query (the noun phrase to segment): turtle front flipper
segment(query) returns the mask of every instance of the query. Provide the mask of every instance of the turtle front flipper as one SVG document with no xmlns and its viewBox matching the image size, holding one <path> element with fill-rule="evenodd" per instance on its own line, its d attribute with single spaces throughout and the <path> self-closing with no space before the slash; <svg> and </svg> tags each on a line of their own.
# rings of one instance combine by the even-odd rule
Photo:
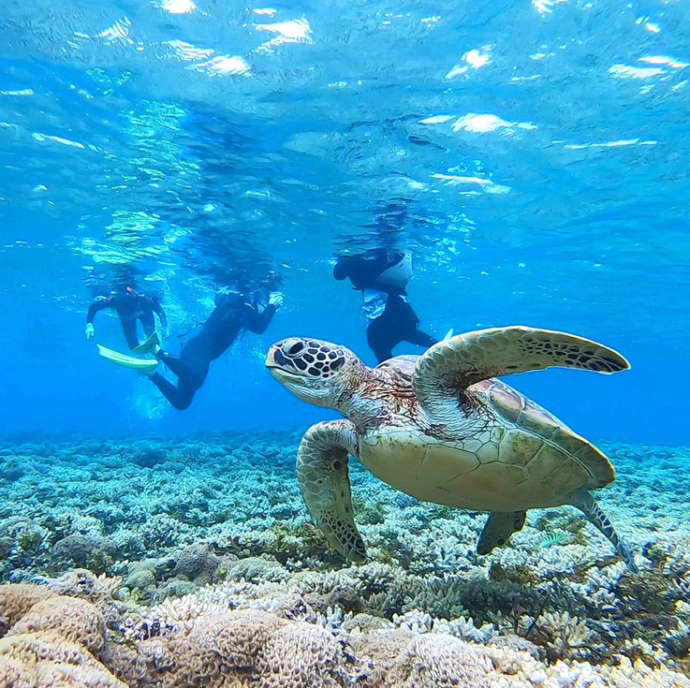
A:
<svg viewBox="0 0 690 688">
<path fill-rule="evenodd" d="M 567 503 L 577 508 L 584 513 L 587 518 L 600 532 L 604 534 L 613 545 L 617 553 L 626 563 L 632 573 L 637 573 L 638 569 L 635 563 L 633 555 L 629 547 L 619 538 L 607 516 L 598 505 L 590 493 L 585 488 L 580 488 L 571 494 L 568 499 Z"/>
<path fill-rule="evenodd" d="M 525 523 L 526 515 L 526 511 L 517 511 L 513 512 L 492 512 L 489 516 L 480 536 L 477 546 L 477 554 L 484 555 L 489 553 L 497 546 L 501 546 L 507 543 L 512 534 L 522 529 Z"/>
<path fill-rule="evenodd" d="M 299 446 L 297 460 L 297 474 L 303 498 L 316 525 L 322 530 L 330 545 L 346 558 L 355 561 L 363 561 L 366 557 L 364 543 L 354 524 L 348 470 L 348 453 L 355 455 L 356 439 L 354 425 L 348 421 L 340 420 L 319 423 L 308 429 Z"/>
<path fill-rule="evenodd" d="M 440 342 L 429 348 L 417 361 L 413 381 L 417 398 L 433 422 L 443 422 L 457 418 L 457 396 L 473 384 L 493 377 L 543 369 L 556 366 L 582 369 L 605 373 L 617 372 L 629 368 L 629 362 L 617 352 L 593 341 L 566 333 L 520 326 L 508 326 L 465 333 Z"/>
</svg>

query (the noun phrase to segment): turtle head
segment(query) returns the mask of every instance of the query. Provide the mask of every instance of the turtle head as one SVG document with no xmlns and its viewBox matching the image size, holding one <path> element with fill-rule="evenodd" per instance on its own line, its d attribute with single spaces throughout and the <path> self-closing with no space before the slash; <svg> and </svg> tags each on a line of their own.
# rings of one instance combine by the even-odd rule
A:
<svg viewBox="0 0 690 688">
<path fill-rule="evenodd" d="M 355 355 L 347 348 L 323 341 L 309 338 L 288 338 L 274 344 L 267 354 L 265 363 L 271 374 L 292 393 L 303 401 L 324 407 L 335 408 L 341 395 L 351 387 L 350 379 L 355 368 L 364 366 Z"/>
</svg>

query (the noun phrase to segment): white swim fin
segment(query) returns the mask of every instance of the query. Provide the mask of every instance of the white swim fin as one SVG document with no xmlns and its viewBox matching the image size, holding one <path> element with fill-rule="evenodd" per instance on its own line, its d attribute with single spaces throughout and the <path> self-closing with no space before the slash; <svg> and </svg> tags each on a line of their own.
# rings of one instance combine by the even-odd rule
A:
<svg viewBox="0 0 690 688">
<path fill-rule="evenodd" d="M 153 374 L 158 364 L 158 360 L 154 358 L 139 358 L 120 353 L 99 344 L 97 346 L 99 355 L 104 358 L 118 365 L 135 370 L 140 373 L 149 376 Z"/>
</svg>

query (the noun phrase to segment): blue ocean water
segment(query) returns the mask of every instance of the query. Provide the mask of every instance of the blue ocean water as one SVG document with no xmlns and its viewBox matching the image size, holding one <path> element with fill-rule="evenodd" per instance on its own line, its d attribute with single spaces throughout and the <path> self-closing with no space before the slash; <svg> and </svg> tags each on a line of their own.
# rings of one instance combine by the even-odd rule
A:
<svg viewBox="0 0 690 688">
<path fill-rule="evenodd" d="M 569 331 L 602 341 L 628 356 L 633 370 L 611 378 L 572 371 L 549 371 L 520 376 L 514 383 L 588 437 L 673 444 L 686 442 L 687 343 L 690 245 L 688 215 L 688 7 L 680 2 L 591 3 L 587 2 L 384 2 L 237 4 L 164 0 L 157 2 L 12 2 L 0 15 L 0 157 L 2 360 L 2 433 L 189 433 L 200 429 L 300 427 L 325 415 L 288 396 L 264 371 L 261 358 L 270 343 L 287 335 L 314 336 L 346 344 L 371 364 L 359 294 L 330 276 L 336 255 L 384 245 L 411 251 L 415 262 L 408 298 L 431 335 L 516 323 Z M 238 273 L 260 279 L 271 271 L 280 276 L 286 301 L 264 336 L 245 334 L 213 368 L 190 410 L 181 413 L 165 407 L 153 386 L 99 359 L 83 335 L 84 314 L 97 289 L 107 288 L 124 269 L 136 274 L 139 287 L 160 293 L 170 318 L 169 350 L 175 351 L 211 311 L 214 289 Z M 97 316 L 97 340 L 119 350 L 125 346 L 115 317 Z M 409 344 L 395 352 L 418 353 Z"/>
<path fill-rule="evenodd" d="M 687 162 L 687 9 L 683 4 L 497 3 L 482 9 L 474 3 L 358 3 L 228 7 L 223 3 L 36 3 L 6 7 L 0 22 L 3 70 L 0 112 L 3 140 L 0 191 L 3 219 L 3 374 L 6 390 L 1 432 L 129 432 L 304 424 L 315 414 L 282 393 L 263 370 L 260 354 L 273 339 L 299 333 L 342 342 L 369 359 L 357 293 L 331 279 L 331 263 L 338 252 L 391 244 L 414 252 L 415 274 L 409 299 L 432 334 L 517 323 L 567 330 L 604 341 L 629 357 L 633 370 L 612 380 L 569 371 L 525 375 L 517 384 L 587 435 L 676 443 L 684 441 L 688 277 Z M 246 336 L 215 367 L 189 412 L 150 411 L 156 391 L 100 361 L 82 335 L 84 313 L 96 285 L 106 285 L 123 265 L 137 272 L 141 284 L 161 292 L 171 320 L 170 348 L 210 311 L 210 296 L 226 272 L 274 270 L 284 279 L 285 304 L 264 337 Z M 118 324 L 99 316 L 99 338 L 118 349 Z M 391 204 L 403 210 L 387 218 Z"/>
</svg>

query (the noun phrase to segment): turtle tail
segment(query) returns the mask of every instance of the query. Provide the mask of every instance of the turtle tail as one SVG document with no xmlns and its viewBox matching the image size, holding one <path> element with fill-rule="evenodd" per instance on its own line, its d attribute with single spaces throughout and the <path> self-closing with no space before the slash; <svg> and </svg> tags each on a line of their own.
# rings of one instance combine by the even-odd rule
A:
<svg viewBox="0 0 690 688">
<path fill-rule="evenodd" d="M 587 518 L 596 528 L 600 530 L 613 545 L 617 553 L 626 563 L 632 573 L 637 573 L 638 569 L 635 563 L 632 551 L 618 536 L 608 518 L 598 505 L 590 493 L 585 488 L 580 488 L 570 495 L 567 502 L 584 513 Z"/>
</svg>

